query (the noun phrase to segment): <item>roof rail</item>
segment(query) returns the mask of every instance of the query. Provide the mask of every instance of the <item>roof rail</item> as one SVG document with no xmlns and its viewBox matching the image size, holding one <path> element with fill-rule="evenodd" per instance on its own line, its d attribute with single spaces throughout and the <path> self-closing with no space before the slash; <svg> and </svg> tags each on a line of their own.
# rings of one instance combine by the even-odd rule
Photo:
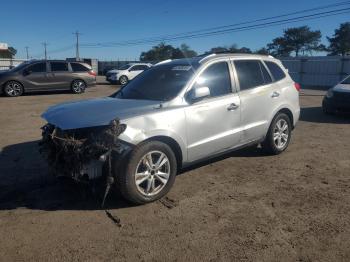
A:
<svg viewBox="0 0 350 262">
<path fill-rule="evenodd" d="M 156 66 L 162 64 L 164 64 L 172 61 L 172 59 L 166 59 L 168 60 L 164 60 L 153 65 Z"/>
<path fill-rule="evenodd" d="M 216 56 L 216 53 L 212 53 L 210 54 L 205 56 L 201 59 L 199 60 L 199 64 L 200 63 L 210 57 Z"/>
</svg>

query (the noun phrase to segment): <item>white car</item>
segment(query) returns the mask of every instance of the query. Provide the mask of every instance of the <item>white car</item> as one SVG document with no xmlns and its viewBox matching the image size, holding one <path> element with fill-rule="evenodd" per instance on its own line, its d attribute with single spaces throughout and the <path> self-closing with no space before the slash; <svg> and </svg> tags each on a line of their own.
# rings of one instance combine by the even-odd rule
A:
<svg viewBox="0 0 350 262">
<path fill-rule="evenodd" d="M 141 73 L 145 70 L 149 69 L 152 65 L 153 64 L 145 63 L 130 63 L 123 66 L 118 69 L 114 69 L 107 72 L 106 75 L 106 80 L 111 83 L 115 83 L 119 82 L 122 85 L 124 85 Z"/>
</svg>

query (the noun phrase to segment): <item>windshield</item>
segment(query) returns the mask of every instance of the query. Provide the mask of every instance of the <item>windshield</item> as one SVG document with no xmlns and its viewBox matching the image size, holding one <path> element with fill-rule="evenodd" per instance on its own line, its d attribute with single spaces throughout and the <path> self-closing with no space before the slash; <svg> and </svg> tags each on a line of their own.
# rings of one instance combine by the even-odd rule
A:
<svg viewBox="0 0 350 262">
<path fill-rule="evenodd" d="M 190 79 L 194 73 L 196 69 L 192 66 L 187 64 L 179 65 L 181 64 L 163 64 L 151 68 L 145 71 L 121 89 L 121 91 L 117 92 L 114 96 L 118 98 L 126 99 L 154 100 L 159 101 L 167 101 L 173 99 L 182 89 Z"/>
<path fill-rule="evenodd" d="M 129 64 L 125 64 L 127 65 L 122 66 L 119 68 L 117 69 L 120 70 L 126 70 L 132 65 Z"/>
<path fill-rule="evenodd" d="M 11 69 L 10 70 L 10 71 L 15 72 L 19 71 L 26 67 L 26 66 L 30 64 L 30 63 L 29 61 L 25 61 Z"/>
<path fill-rule="evenodd" d="M 343 79 L 342 84 L 350 84 L 350 76 L 349 76 L 344 80 Z"/>
</svg>

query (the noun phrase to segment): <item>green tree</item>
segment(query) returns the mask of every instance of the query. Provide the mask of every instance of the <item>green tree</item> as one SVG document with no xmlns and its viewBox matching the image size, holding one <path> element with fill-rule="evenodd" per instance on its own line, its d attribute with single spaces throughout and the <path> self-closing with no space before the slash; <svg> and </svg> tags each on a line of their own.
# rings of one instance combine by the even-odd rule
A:
<svg viewBox="0 0 350 262">
<path fill-rule="evenodd" d="M 162 43 L 158 45 L 153 47 L 149 51 L 143 52 L 141 53 L 140 58 L 141 61 L 160 61 L 170 59 L 175 59 L 187 57 L 192 57 L 197 55 L 197 53 L 193 50 L 191 50 L 189 46 L 185 44 L 181 44 L 180 48 L 176 48 L 171 45 L 168 45 L 164 43 Z"/>
<path fill-rule="evenodd" d="M 324 45 L 320 44 L 321 40 L 321 33 L 319 30 L 313 31 L 307 26 L 303 26 L 301 27 L 291 28 L 284 30 L 284 36 L 273 39 L 273 41 L 267 45 L 267 49 L 274 55 L 280 56 L 283 55 L 283 56 L 287 55 L 288 57 L 293 51 L 295 54 L 295 56 L 299 56 L 301 52 L 303 55 L 312 53 L 312 51 L 324 51 L 325 49 Z"/>
<path fill-rule="evenodd" d="M 333 37 L 327 37 L 327 38 L 330 43 L 329 48 L 328 46 L 329 54 L 332 55 L 340 55 L 344 56 L 349 53 L 350 53 L 350 22 L 346 22 L 348 23 L 342 23 L 339 28 L 335 30 Z"/>
<path fill-rule="evenodd" d="M 263 47 L 259 49 L 254 52 L 256 54 L 265 55 L 269 55 L 269 52 L 267 48 Z"/>
</svg>

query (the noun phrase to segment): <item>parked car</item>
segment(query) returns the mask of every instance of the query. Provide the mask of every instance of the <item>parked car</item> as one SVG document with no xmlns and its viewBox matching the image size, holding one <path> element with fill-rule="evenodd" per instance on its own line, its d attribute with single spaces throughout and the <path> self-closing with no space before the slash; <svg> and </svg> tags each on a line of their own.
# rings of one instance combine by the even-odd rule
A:
<svg viewBox="0 0 350 262">
<path fill-rule="evenodd" d="M 74 93 L 80 93 L 84 92 L 86 87 L 96 84 L 96 75 L 89 64 L 78 62 L 70 62 L 58 60 L 30 60 L 32 61 L 25 62 L 5 72 L 0 72 L 0 94 L 2 93 L 7 96 L 14 97 L 22 95 L 24 92 L 43 91 L 70 90 Z"/>
<path fill-rule="evenodd" d="M 184 167 L 229 151 L 261 143 L 264 150 L 272 154 L 280 154 L 288 147 L 293 129 L 298 121 L 300 112 L 299 99 L 299 85 L 293 82 L 280 61 L 270 56 L 229 54 L 219 54 L 189 59 L 182 59 L 160 63 L 146 71 L 110 97 L 92 99 L 85 101 L 61 104 L 50 108 L 41 116 L 49 123 L 46 129 L 66 137 L 83 138 L 109 125 L 116 118 L 126 127 L 120 128 L 116 127 L 110 128 L 119 134 L 119 143 L 111 157 L 111 162 L 107 161 L 106 152 L 96 153 L 97 157 L 111 167 L 118 186 L 125 198 L 136 203 L 147 203 L 160 198 L 168 192 L 174 183 L 177 172 Z M 96 172 L 84 169 L 91 179 Z M 55 163 L 59 158 L 53 154 Z M 52 138 L 50 134 L 45 138 Z M 54 143 L 54 150 L 58 145 Z M 62 165 L 67 164 L 62 160 Z M 78 165 L 73 161 L 72 165 Z"/>
<path fill-rule="evenodd" d="M 106 75 L 106 80 L 111 83 L 118 83 L 118 82 L 122 85 L 124 85 L 141 73 L 145 70 L 149 69 L 152 65 L 147 63 L 130 63 L 123 66 L 118 69 L 114 69 L 107 72 Z"/>
<path fill-rule="evenodd" d="M 333 114 L 339 112 L 350 112 L 350 76 L 348 76 L 342 81 L 334 87 L 330 88 L 324 97 L 322 105 L 324 113 L 329 114 Z"/>
</svg>

